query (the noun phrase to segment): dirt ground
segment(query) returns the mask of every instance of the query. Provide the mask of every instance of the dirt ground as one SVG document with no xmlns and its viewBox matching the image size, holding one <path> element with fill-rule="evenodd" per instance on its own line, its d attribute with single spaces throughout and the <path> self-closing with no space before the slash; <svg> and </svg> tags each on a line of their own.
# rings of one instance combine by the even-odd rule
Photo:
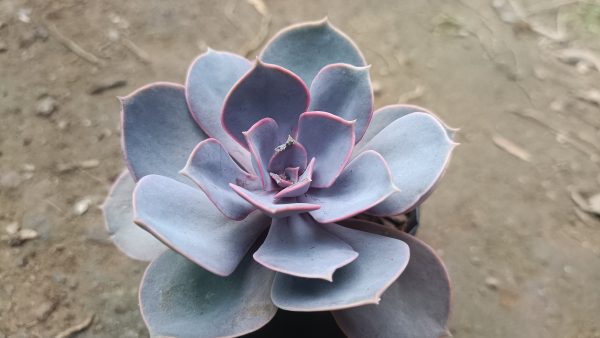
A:
<svg viewBox="0 0 600 338">
<path fill-rule="evenodd" d="M 137 287 L 145 264 L 129 260 L 110 243 L 103 227 L 100 206 L 111 183 L 123 167 L 119 142 L 119 104 L 115 98 L 154 80 L 183 82 L 189 62 L 208 47 L 253 55 L 266 36 L 289 24 L 329 16 L 332 22 L 354 38 L 371 64 L 378 106 L 402 101 L 427 106 L 452 126 L 461 128 L 458 148 L 441 187 L 424 205 L 420 236 L 437 249 L 448 267 L 455 288 L 450 330 L 455 337 L 600 337 L 600 221 L 572 201 L 573 192 L 600 193 L 600 4 L 581 1 L 440 1 L 265 1 L 268 16 L 261 15 L 251 1 L 71 0 L 52 1 L 0 0 L 0 261 L 0 337 L 51 337 L 77 325 L 86 326 L 77 337 L 147 337 L 137 306 Z M 39 237 L 21 241 L 8 234 L 22 228 L 21 236 Z"/>
</svg>

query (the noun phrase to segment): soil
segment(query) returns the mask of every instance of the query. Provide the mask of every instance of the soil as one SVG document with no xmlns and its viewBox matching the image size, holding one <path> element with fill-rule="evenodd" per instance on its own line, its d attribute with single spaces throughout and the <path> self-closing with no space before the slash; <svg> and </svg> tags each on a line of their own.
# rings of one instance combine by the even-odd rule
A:
<svg viewBox="0 0 600 338">
<path fill-rule="evenodd" d="M 455 288 L 450 330 L 455 337 L 600 337 L 600 220 L 580 209 L 570 198 L 574 190 L 587 194 L 600 192 L 600 100 L 594 93 L 600 82 L 600 5 L 591 1 L 441 1 L 264 1 L 272 19 L 268 21 L 249 1 L 166 1 L 0 0 L 0 8 L 0 328 L 0 337 L 51 337 L 82 323 L 78 337 L 147 337 L 137 306 L 137 286 L 146 264 L 128 259 L 111 244 L 103 227 L 99 205 L 123 166 L 119 141 L 119 105 L 116 99 L 151 81 L 183 82 L 188 64 L 207 47 L 253 55 L 264 39 L 260 27 L 270 35 L 288 24 L 330 16 L 331 21 L 355 39 L 372 66 L 372 76 L 377 92 L 377 107 L 402 101 L 425 106 L 439 114 L 450 126 L 462 128 L 457 136 L 460 143 L 440 188 L 423 204 L 419 236 L 437 250 L 447 265 Z M 27 240 L 11 234 L 16 228 L 29 229 L 22 236 L 39 237 Z"/>
</svg>

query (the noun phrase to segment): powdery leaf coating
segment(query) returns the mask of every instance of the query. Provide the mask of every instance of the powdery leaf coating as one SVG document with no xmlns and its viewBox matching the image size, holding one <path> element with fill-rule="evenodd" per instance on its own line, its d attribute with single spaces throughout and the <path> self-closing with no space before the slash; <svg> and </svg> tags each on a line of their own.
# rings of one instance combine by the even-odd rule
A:
<svg viewBox="0 0 600 338">
<path fill-rule="evenodd" d="M 447 333 L 447 323 L 450 311 L 451 294 L 450 283 L 447 272 L 442 262 L 428 245 L 411 235 L 392 229 L 387 229 L 377 224 L 353 220 L 343 223 L 356 229 L 374 232 L 404 241 L 410 248 L 410 260 L 404 271 L 400 276 L 385 292 L 382 296 L 381 302 L 377 305 L 368 305 L 332 312 L 340 328 L 350 337 L 370 337 L 393 338 L 399 337 L 418 338 L 437 338 Z"/>
<path fill-rule="evenodd" d="M 265 62 L 279 65 L 290 70 L 302 78 L 309 87 L 317 73 L 325 66 L 335 63 L 345 63 L 357 66 L 365 66 L 366 62 L 359 49 L 351 39 L 332 25 L 327 19 L 316 22 L 309 22 L 291 26 L 279 32 L 265 47 L 259 58 Z"/>
<path fill-rule="evenodd" d="M 140 309 L 152 337 L 204 338 L 241 336 L 259 329 L 273 318 L 277 310 L 270 300 L 270 290 L 274 273 L 254 262 L 250 257 L 246 257 L 232 275 L 224 278 L 213 274 L 174 252 L 169 250 L 152 262 L 145 272 L 140 289 Z"/>
<path fill-rule="evenodd" d="M 331 187 L 326 189 L 311 189 L 305 195 L 298 197 L 299 201 L 319 205 L 319 209 L 309 212 L 319 223 L 331 223 L 351 217 L 364 211 L 380 203 L 398 190 L 393 183 L 390 170 L 382 156 L 374 151 L 366 151 L 350 162 L 339 177 Z"/>
<path fill-rule="evenodd" d="M 309 111 L 324 111 L 338 116 L 348 121 L 356 121 L 355 126 L 356 142 L 360 141 L 366 131 L 373 114 L 373 103 L 374 99 L 369 72 L 369 67 L 356 67 L 346 64 L 332 64 L 321 69 L 314 79 L 310 88 L 311 100 L 309 107 Z"/>
<path fill-rule="evenodd" d="M 369 213 L 376 215 L 394 215 L 404 213 L 412 209 L 427 196 L 434 189 L 437 182 L 443 174 L 456 143 L 449 139 L 446 130 L 433 116 L 425 113 L 412 113 L 398 119 L 384 129 L 374 137 L 364 146 L 364 150 L 374 150 L 381 154 L 386 160 L 392 170 L 394 183 L 402 190 L 369 210 Z"/>
<path fill-rule="evenodd" d="M 232 273 L 254 242 L 270 223 L 269 219 L 260 213 L 256 213 L 239 222 L 228 219 L 221 214 L 201 191 L 163 176 L 149 175 L 139 181 L 134 191 L 134 222 L 150 232 L 164 243 L 197 264 L 217 275 L 226 276 Z"/>
<path fill-rule="evenodd" d="M 250 191 L 234 184 L 230 184 L 230 186 L 236 193 L 269 216 L 275 218 L 287 217 L 293 215 L 319 209 L 321 207 L 317 204 L 305 203 L 299 203 L 291 198 L 285 198 L 275 199 L 276 192 L 256 191 Z"/>
<path fill-rule="evenodd" d="M 334 271 L 341 267 L 350 263 L 357 258 L 358 254 L 346 243 L 326 230 L 307 215 L 295 215 L 282 219 L 274 219 L 263 245 L 254 253 L 254 259 L 261 264 L 272 270 L 299 277 L 310 278 L 317 278 L 332 281 Z"/>
<path fill-rule="evenodd" d="M 367 304 L 378 304 L 381 295 L 398 277 L 404 270 L 409 260 L 409 248 L 403 241 L 361 231 L 351 229 L 335 224 L 326 224 L 322 227 L 350 245 L 359 255 L 355 261 L 337 270 L 333 277 L 333 282 L 315 279 L 300 278 L 279 273 L 275 277 L 272 293 L 272 299 L 275 305 L 282 309 L 293 311 L 320 311 L 346 309 Z"/>
<path fill-rule="evenodd" d="M 255 190 L 260 188 L 261 184 L 259 178 L 244 171 L 237 165 L 225 150 L 220 142 L 213 138 L 200 142 L 192 153 L 185 168 L 180 172 L 194 181 L 222 213 L 227 217 L 234 220 L 241 220 L 248 216 L 256 208 L 240 197 L 229 187 L 229 183 L 233 183 L 243 187 Z"/>
<path fill-rule="evenodd" d="M 208 49 L 208 51 L 199 56 L 191 65 L 188 71 L 185 88 L 187 101 L 194 118 L 207 135 L 220 141 L 229 154 L 234 158 L 247 170 L 251 170 L 250 154 L 226 133 L 221 123 L 221 114 L 225 98 L 233 86 L 252 66 L 251 62 L 244 58 L 235 54 Z"/>
<path fill-rule="evenodd" d="M 298 122 L 298 127 L 297 136 L 298 140 L 306 149 L 308 158 L 316 158 L 314 177 L 311 186 L 317 188 L 323 188 L 330 187 L 335 181 L 349 161 L 351 156 L 355 141 L 354 128 L 354 123 L 345 120 L 335 115 L 324 112 L 306 112 L 301 115 Z"/>
<path fill-rule="evenodd" d="M 122 108 L 122 146 L 126 162 L 133 177 L 136 181 L 146 175 L 155 174 L 170 177 L 183 182 L 190 182 L 186 178 L 178 174 L 179 170 L 184 166 L 191 151 L 199 142 L 207 138 L 205 134 L 193 119 L 188 109 L 183 86 L 169 83 L 153 83 L 138 90 L 126 97 L 121 98 Z"/>
<path fill-rule="evenodd" d="M 225 100 L 222 115 L 222 124 L 225 129 L 238 143 L 247 148 L 243 133 L 252 127 L 255 123 L 264 118 L 269 117 L 273 118 L 278 124 L 277 139 L 279 143 L 283 143 L 287 137 L 291 135 L 300 114 L 306 111 L 309 101 L 309 94 L 308 89 L 299 77 L 288 70 L 275 65 L 266 64 L 257 60 L 253 68 L 240 79 L 233 87 Z"/>
<path fill-rule="evenodd" d="M 128 256 L 134 259 L 144 261 L 151 261 L 167 249 L 163 244 L 150 234 L 138 226 L 133 222 L 132 195 L 135 185 L 133 179 L 126 168 L 119 176 L 113 185 L 102 207 L 106 227 L 114 244 L 124 253 Z"/>
</svg>

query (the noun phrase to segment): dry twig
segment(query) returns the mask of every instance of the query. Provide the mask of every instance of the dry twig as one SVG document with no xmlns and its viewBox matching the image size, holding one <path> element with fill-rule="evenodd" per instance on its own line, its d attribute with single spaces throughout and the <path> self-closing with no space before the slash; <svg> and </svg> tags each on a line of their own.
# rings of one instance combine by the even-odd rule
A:
<svg viewBox="0 0 600 338">
<path fill-rule="evenodd" d="M 63 35 L 54 24 L 46 23 L 46 27 L 53 37 L 55 38 L 68 49 L 75 54 L 86 61 L 95 65 L 101 66 L 106 63 L 90 52 L 87 51 L 74 41 Z"/>
<path fill-rule="evenodd" d="M 146 64 L 150 64 L 151 60 L 149 54 L 138 46 L 132 41 L 130 39 L 124 38 L 122 41 L 123 45 L 130 51 L 142 62 Z"/>
<path fill-rule="evenodd" d="M 400 95 L 398 101 L 398 103 L 407 103 L 416 99 L 420 98 L 424 94 L 425 90 L 425 86 L 421 85 L 417 85 L 412 91 L 406 92 Z"/>
<path fill-rule="evenodd" d="M 497 134 L 492 136 L 493 141 L 496 146 L 513 156 L 524 161 L 529 162 L 531 161 L 531 157 L 530 153 L 525 150 L 511 141 L 507 139 L 500 135 Z"/>
<path fill-rule="evenodd" d="M 92 314 L 89 316 L 83 321 L 78 324 L 77 324 L 62 331 L 55 336 L 55 338 L 68 338 L 72 337 L 77 333 L 81 332 L 89 327 L 92 323 L 94 318 L 94 314 Z"/>
</svg>

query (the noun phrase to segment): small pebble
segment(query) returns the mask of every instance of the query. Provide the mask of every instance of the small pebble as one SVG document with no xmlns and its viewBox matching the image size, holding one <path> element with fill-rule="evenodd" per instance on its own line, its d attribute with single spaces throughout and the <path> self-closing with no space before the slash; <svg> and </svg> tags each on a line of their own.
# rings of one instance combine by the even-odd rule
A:
<svg viewBox="0 0 600 338">
<path fill-rule="evenodd" d="M 8 47 L 6 43 L 4 41 L 0 41 L 0 53 L 4 53 L 4 52 L 8 51 Z"/>
<path fill-rule="evenodd" d="M 47 96 L 38 101 L 36 108 L 36 114 L 40 116 L 47 117 L 51 115 L 56 109 L 57 107 L 57 103 L 55 99 L 49 96 Z"/>
<path fill-rule="evenodd" d="M 88 210 L 92 202 L 90 198 L 85 198 L 75 203 L 73 207 L 73 211 L 75 215 L 80 216 L 86 213 Z"/>
<path fill-rule="evenodd" d="M 20 227 L 18 223 L 17 222 L 13 222 L 9 224 L 5 227 L 6 234 L 13 235 L 15 234 L 19 231 Z"/>
<path fill-rule="evenodd" d="M 377 81 L 373 81 L 372 83 L 372 87 L 374 95 L 376 96 L 380 96 L 382 93 L 382 87 L 381 83 Z"/>
<path fill-rule="evenodd" d="M 489 276 L 485 278 L 485 283 L 488 288 L 493 290 L 497 290 L 500 283 L 499 279 Z"/>
<path fill-rule="evenodd" d="M 100 162 L 98 159 L 89 159 L 91 160 L 82 161 L 79 166 L 84 169 L 89 169 L 94 168 L 99 166 Z"/>
</svg>

